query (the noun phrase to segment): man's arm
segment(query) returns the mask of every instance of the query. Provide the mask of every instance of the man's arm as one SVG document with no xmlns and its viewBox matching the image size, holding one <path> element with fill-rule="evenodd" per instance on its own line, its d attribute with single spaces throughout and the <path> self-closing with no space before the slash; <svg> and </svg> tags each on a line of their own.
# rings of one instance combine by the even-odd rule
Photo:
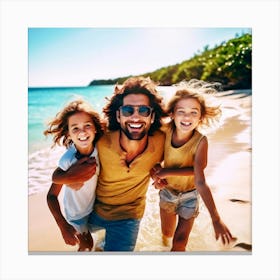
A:
<svg viewBox="0 0 280 280">
<path fill-rule="evenodd" d="M 95 174 L 96 170 L 96 162 L 95 158 L 90 158 L 86 157 L 79 160 L 74 164 L 66 171 L 64 171 L 60 168 L 58 168 L 53 172 L 52 179 L 53 183 L 58 184 L 65 184 L 69 185 L 74 184 L 82 184 L 86 181 L 88 180 Z"/>
</svg>

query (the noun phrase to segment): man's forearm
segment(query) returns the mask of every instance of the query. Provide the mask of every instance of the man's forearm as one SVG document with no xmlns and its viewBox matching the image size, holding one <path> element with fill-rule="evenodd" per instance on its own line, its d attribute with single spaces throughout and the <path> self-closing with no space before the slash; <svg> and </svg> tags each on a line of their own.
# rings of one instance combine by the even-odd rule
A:
<svg viewBox="0 0 280 280">
<path fill-rule="evenodd" d="M 54 172 L 52 178 L 53 183 L 58 184 L 73 184 L 82 183 L 88 180 L 95 174 L 96 170 L 96 162 L 95 158 L 89 158 L 91 159 L 83 158 L 71 166 L 67 171 L 63 171 L 61 168 L 57 168 Z"/>
<path fill-rule="evenodd" d="M 78 180 L 77 176 L 73 176 L 76 174 L 71 174 L 71 172 L 65 171 L 59 168 L 58 168 L 53 172 L 52 179 L 53 183 L 58 184 L 66 184 L 77 183 L 78 181 Z"/>
</svg>

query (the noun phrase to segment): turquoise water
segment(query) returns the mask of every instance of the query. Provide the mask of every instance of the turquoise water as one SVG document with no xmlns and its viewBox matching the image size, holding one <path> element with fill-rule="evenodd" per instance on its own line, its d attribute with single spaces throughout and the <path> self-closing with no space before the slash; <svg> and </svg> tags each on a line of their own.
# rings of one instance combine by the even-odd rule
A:
<svg viewBox="0 0 280 280">
<path fill-rule="evenodd" d="M 28 88 L 28 142 L 29 154 L 46 147 L 49 147 L 52 143 L 51 137 L 46 138 L 43 133 L 47 126 L 47 122 L 56 115 L 56 114 L 64 105 L 77 96 L 79 96 L 90 102 L 94 107 L 97 112 L 101 113 L 106 101 L 105 96 L 109 97 L 112 95 L 114 86 L 112 85 L 107 85 L 103 86 L 79 87 L 51 88 Z"/>
</svg>

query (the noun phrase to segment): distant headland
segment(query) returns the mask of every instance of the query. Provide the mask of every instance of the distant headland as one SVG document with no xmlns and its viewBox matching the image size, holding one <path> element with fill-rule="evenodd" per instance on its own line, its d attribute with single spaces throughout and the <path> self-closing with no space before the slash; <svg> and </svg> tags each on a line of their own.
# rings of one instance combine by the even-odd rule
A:
<svg viewBox="0 0 280 280">
<path fill-rule="evenodd" d="M 252 86 L 252 35 L 247 33 L 240 36 L 237 33 L 236 37 L 210 49 L 208 45 L 204 47 L 203 51 L 198 51 L 193 57 L 178 64 L 163 67 L 152 72 L 139 74 L 139 76 L 148 76 L 153 80 L 157 82 L 162 86 L 169 86 L 177 83 L 183 80 L 198 79 L 207 81 L 220 82 L 223 86 L 224 90 L 235 89 L 250 89 Z M 119 83 L 120 84 L 130 76 L 114 78 L 105 80 L 107 79 L 92 80 L 89 84 L 89 86 L 100 85 L 111 85 Z"/>
</svg>

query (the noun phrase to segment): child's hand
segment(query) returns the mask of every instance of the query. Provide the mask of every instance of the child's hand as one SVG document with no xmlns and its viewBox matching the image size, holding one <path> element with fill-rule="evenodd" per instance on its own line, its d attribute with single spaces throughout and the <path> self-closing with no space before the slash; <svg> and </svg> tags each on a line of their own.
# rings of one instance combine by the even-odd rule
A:
<svg viewBox="0 0 280 280">
<path fill-rule="evenodd" d="M 161 164 L 158 164 L 154 166 L 150 171 L 151 178 L 154 180 L 153 185 L 154 185 L 156 189 L 162 189 L 167 186 L 167 183 L 166 179 L 159 177 L 158 175 L 162 169 L 163 168 L 159 165 Z"/>
<path fill-rule="evenodd" d="M 166 180 L 164 179 L 156 179 L 158 180 L 154 180 L 153 185 L 154 185 L 156 189 L 162 189 L 164 188 L 168 185 Z"/>
<path fill-rule="evenodd" d="M 150 171 L 150 175 L 152 179 L 155 179 L 157 176 L 156 175 L 162 168 L 160 164 L 159 163 L 155 165 Z"/>
<path fill-rule="evenodd" d="M 168 169 L 166 168 L 162 168 L 160 164 L 155 165 L 151 170 L 150 173 L 153 179 L 155 178 L 153 177 L 161 179 L 166 179 L 167 176 L 168 178 Z"/>
<path fill-rule="evenodd" d="M 79 247 L 78 251 L 91 251 L 93 247 L 94 244 L 93 239 L 89 231 L 88 233 L 78 234 L 79 242 Z"/>
<path fill-rule="evenodd" d="M 77 232 L 73 226 L 67 223 L 68 224 L 64 224 L 61 228 L 60 227 L 62 235 L 64 240 L 66 244 L 74 246 L 75 245 L 79 243 L 79 241 L 77 237 Z"/>
<path fill-rule="evenodd" d="M 215 237 L 217 241 L 220 237 L 223 244 L 224 245 L 232 243 L 230 242 L 234 242 L 238 239 L 234 237 L 233 237 L 230 231 L 224 223 L 219 219 L 219 220 L 213 222 L 213 224 L 215 232 Z"/>
</svg>

